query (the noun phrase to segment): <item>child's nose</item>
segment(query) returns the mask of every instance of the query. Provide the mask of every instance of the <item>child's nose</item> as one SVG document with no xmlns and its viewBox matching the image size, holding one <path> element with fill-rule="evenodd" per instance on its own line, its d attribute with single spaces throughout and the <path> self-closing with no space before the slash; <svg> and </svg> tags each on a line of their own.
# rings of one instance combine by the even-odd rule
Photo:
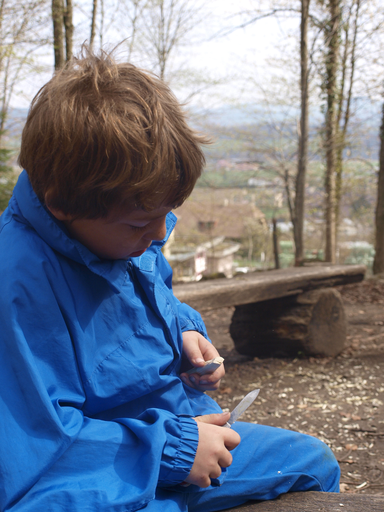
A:
<svg viewBox="0 0 384 512">
<path fill-rule="evenodd" d="M 162 218 L 157 220 L 153 223 L 149 232 L 147 233 L 146 238 L 153 240 L 160 241 L 164 239 L 166 235 L 166 218 L 165 216 Z"/>
</svg>

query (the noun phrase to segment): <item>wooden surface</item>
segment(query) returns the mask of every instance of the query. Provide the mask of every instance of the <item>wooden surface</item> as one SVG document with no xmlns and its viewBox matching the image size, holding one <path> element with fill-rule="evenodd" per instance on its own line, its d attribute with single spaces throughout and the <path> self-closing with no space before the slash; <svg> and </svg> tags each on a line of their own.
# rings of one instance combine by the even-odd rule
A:
<svg viewBox="0 0 384 512">
<path fill-rule="evenodd" d="M 363 495 L 343 493 L 302 492 L 303 493 L 289 493 L 281 496 L 274 500 L 259 502 L 249 502 L 236 508 L 226 509 L 227 512 L 320 512 L 384 512 L 384 496 L 380 495 Z"/>
<path fill-rule="evenodd" d="M 333 357 L 337 355 L 345 348 L 346 342 L 347 325 L 341 294 L 334 288 L 322 288 L 293 296 L 236 306 L 230 327 L 230 333 L 238 353 L 255 357 L 270 357 L 296 354 L 300 351 L 308 355 L 327 357 Z"/>
<path fill-rule="evenodd" d="M 366 269 L 364 265 L 335 265 L 333 266 L 320 266 L 298 267 L 260 272 L 255 272 L 231 279 L 216 279 L 196 283 L 180 284 L 173 286 L 174 293 L 179 300 L 188 304 L 199 311 L 229 306 L 246 304 L 293 295 L 318 288 L 327 287 L 356 282 L 363 281 Z"/>
</svg>

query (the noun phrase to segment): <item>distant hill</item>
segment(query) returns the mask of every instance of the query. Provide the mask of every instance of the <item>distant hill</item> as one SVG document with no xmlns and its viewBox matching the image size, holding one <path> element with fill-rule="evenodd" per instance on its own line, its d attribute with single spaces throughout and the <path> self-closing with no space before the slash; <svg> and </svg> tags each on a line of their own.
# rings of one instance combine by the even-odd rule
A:
<svg viewBox="0 0 384 512">
<path fill-rule="evenodd" d="M 248 104 L 234 106 L 226 105 L 216 108 L 199 111 L 199 115 L 195 117 L 192 109 L 192 118 L 196 120 L 196 127 L 200 130 L 212 135 L 216 143 L 205 148 L 207 159 L 212 162 L 218 159 L 229 158 L 240 161 L 246 161 L 250 157 L 241 142 L 241 138 L 250 140 L 252 132 L 252 126 L 259 146 L 263 145 L 262 137 L 267 141 L 276 136 L 276 127 L 280 125 L 287 139 L 295 140 L 300 111 L 294 107 L 274 105 Z M 350 141 L 345 156 L 351 158 L 377 159 L 379 151 L 379 130 L 381 122 L 381 102 L 374 102 L 366 98 L 354 98 L 351 107 L 352 114 L 348 132 Z M 324 116 L 320 106 L 310 108 L 310 129 L 314 138 L 324 121 Z M 319 160 L 323 158 L 320 153 L 315 159 Z M 262 130 L 256 129 L 262 125 Z"/>
<path fill-rule="evenodd" d="M 241 105 L 223 105 L 217 108 L 198 110 L 194 108 L 190 109 L 192 124 L 198 129 L 213 135 L 216 141 L 214 145 L 204 149 L 208 159 L 212 161 L 226 157 L 239 160 L 246 160 L 247 155 L 238 143 L 233 143 L 236 138 L 236 130 L 246 130 L 268 120 L 277 123 L 286 121 L 287 126 L 292 125 L 292 129 L 296 131 L 296 124 L 300 114 L 298 108 L 276 105 L 248 104 Z M 379 101 L 374 102 L 366 98 L 360 97 L 353 100 L 351 108 L 352 114 L 349 131 L 351 138 L 351 143 L 346 156 L 353 158 L 361 158 L 376 159 L 379 151 L 379 129 L 381 122 L 381 113 L 382 105 Z M 6 125 L 9 137 L 19 139 L 29 109 L 12 108 L 10 112 Z M 324 119 L 320 106 L 310 108 L 310 124 L 313 130 L 321 125 Z M 234 128 L 231 139 L 228 139 L 228 131 L 231 133 L 230 127 Z M 268 129 L 263 135 L 268 138 Z M 224 136 L 223 131 L 227 131 Z"/>
<path fill-rule="evenodd" d="M 191 113 L 194 118 L 197 114 L 198 118 L 213 124 L 226 127 L 256 124 L 263 119 L 269 120 L 273 119 L 277 122 L 291 118 L 300 118 L 300 111 L 298 107 L 286 105 L 261 104 L 224 105 L 210 109 L 198 109 L 192 108 Z M 378 101 L 373 101 L 368 98 L 358 97 L 353 99 L 351 106 L 352 120 L 364 123 L 375 129 L 380 127 L 382 103 Z M 324 121 L 324 116 L 321 105 L 315 106 L 310 106 L 310 123 L 315 124 L 320 124 Z"/>
<path fill-rule="evenodd" d="M 11 138 L 15 137 L 19 138 L 28 114 L 28 109 L 12 108 L 9 112 L 8 118 L 6 121 L 6 126 L 5 128 Z"/>
</svg>

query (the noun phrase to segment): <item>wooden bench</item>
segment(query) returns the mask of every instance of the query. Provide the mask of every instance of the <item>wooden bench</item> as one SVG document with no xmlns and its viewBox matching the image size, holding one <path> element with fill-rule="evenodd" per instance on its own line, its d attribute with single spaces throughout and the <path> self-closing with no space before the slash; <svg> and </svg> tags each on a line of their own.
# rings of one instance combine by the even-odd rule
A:
<svg viewBox="0 0 384 512">
<path fill-rule="evenodd" d="M 226 509 L 227 512 L 384 512 L 384 496 L 380 495 L 354 494 L 342 493 L 344 494 L 333 493 L 311 492 L 297 492 L 282 495 L 274 500 L 267 501 L 249 502 L 243 505 L 230 509 Z"/>
<path fill-rule="evenodd" d="M 231 306 L 235 306 L 230 329 L 230 334 L 239 353 L 251 356 L 257 356 L 304 353 L 309 355 L 334 356 L 341 352 L 346 344 L 347 323 L 341 296 L 334 286 L 362 281 L 365 275 L 366 267 L 361 265 L 323 265 L 317 266 L 299 267 L 251 273 L 230 279 L 219 279 L 187 284 L 175 284 L 174 291 L 176 297 L 199 311 Z"/>
</svg>

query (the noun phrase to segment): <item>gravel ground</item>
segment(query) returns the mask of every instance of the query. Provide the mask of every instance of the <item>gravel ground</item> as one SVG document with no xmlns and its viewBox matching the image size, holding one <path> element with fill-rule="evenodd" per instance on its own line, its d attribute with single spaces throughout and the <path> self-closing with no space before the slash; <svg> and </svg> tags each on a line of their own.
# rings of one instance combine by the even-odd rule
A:
<svg viewBox="0 0 384 512">
<path fill-rule="evenodd" d="M 229 325 L 234 308 L 227 308 L 208 312 L 203 315 L 212 341 L 225 359 L 226 373 L 219 390 L 210 393 L 224 409 L 232 409 L 251 389 L 260 388 L 259 397 L 241 419 L 247 421 L 289 429 L 309 434 L 322 439 L 333 449 L 341 468 L 341 491 L 351 493 L 384 494 L 384 280 L 370 279 L 361 283 L 338 288 L 343 297 L 348 320 L 348 347 L 336 358 L 316 358 L 310 357 L 253 359 L 237 354 L 229 334 Z"/>
</svg>

